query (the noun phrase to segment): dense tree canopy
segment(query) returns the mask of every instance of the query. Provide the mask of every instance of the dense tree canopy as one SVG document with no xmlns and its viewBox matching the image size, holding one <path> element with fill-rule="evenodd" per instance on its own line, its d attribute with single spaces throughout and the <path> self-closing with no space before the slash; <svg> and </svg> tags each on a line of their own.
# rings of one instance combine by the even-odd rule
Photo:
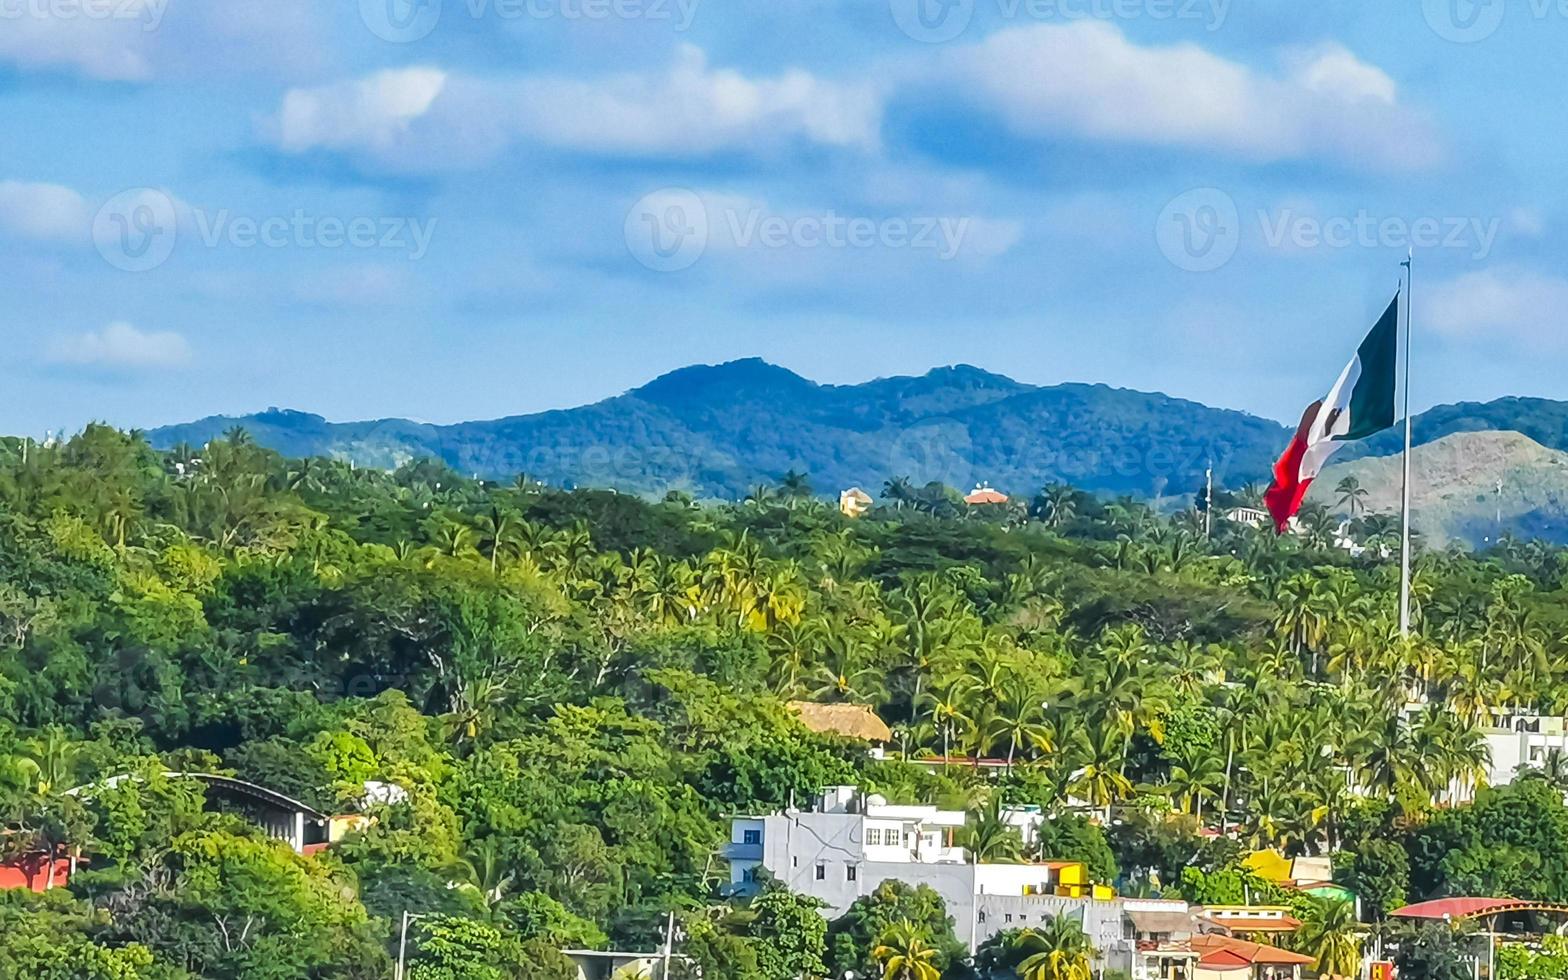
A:
<svg viewBox="0 0 1568 980">
<path fill-rule="evenodd" d="M 900 800 L 973 809 L 986 854 L 1078 859 L 1125 891 L 1219 901 L 1250 885 L 1238 863 L 1244 849 L 1270 846 L 1291 855 L 1342 851 L 1341 875 L 1376 913 L 1412 897 L 1479 891 L 1568 900 L 1568 813 L 1561 804 L 1561 759 L 1470 806 L 1444 806 L 1480 782 L 1487 761 L 1478 726 L 1495 710 L 1568 708 L 1560 654 L 1568 621 L 1561 553 L 1507 541 L 1488 554 L 1423 553 L 1415 577 L 1417 636 L 1397 639 L 1392 566 L 1375 547 L 1356 559 L 1332 547 L 1332 522 L 1309 510 L 1302 535 L 1283 538 L 1219 520 L 1206 541 L 1199 518 L 1052 486 L 1026 504 L 967 509 L 945 488 L 890 484 L 881 507 L 854 521 L 812 496 L 804 473 L 724 506 L 469 480 L 436 463 L 413 462 L 390 474 L 327 460 L 283 460 L 236 431 L 203 447 L 154 452 L 138 436 L 96 426 L 59 445 L 0 439 L 0 798 L 7 856 L 85 857 L 66 893 L 0 895 L 0 976 L 387 977 L 405 911 L 413 976 L 549 976 L 565 947 L 659 948 L 673 914 L 686 961 L 762 980 L 884 967 L 879 946 L 949 971 L 966 967 L 939 896 L 888 884 L 829 926 L 806 900 L 777 890 L 736 901 L 719 851 L 732 813 L 771 810 L 845 782 Z M 239 775 L 359 824 L 324 853 L 297 856 L 168 771 Z M 889 759 L 804 728 L 786 705 L 791 699 L 868 704 L 893 728 Z M 1049 820 L 1031 845 L 982 828 L 999 806 L 1035 805 Z M 967 765 L 912 765 L 938 755 L 994 758 L 1000 777 Z M 1376 542 L 1386 515 L 1358 514 L 1352 530 Z"/>
</svg>

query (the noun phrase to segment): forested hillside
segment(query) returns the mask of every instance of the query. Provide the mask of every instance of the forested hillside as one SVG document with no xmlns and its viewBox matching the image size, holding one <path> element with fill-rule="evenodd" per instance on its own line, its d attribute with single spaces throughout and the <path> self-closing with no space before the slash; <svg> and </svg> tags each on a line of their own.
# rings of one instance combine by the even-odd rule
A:
<svg viewBox="0 0 1568 980">
<path fill-rule="evenodd" d="M 6 859 L 81 857 L 67 889 L 0 892 L 0 978 L 388 978 L 404 913 L 413 913 L 408 952 L 416 980 L 572 978 L 562 948 L 656 949 L 673 914 L 684 975 L 743 980 L 882 975 L 894 944 L 918 942 L 942 977 L 1011 978 L 1040 935 L 1009 932 L 971 963 L 933 893 L 882 889 L 830 924 L 802 897 L 771 889 L 749 904 L 725 897 L 728 814 L 772 811 L 830 785 L 853 783 L 896 800 L 972 808 L 982 857 L 1020 853 L 993 816 L 998 802 L 1035 804 L 1055 817 L 1035 856 L 1079 859 L 1126 892 L 1213 902 L 1269 894 L 1238 863 L 1251 847 L 1339 853 L 1337 868 L 1373 920 L 1408 898 L 1481 892 L 1568 901 L 1568 826 L 1562 758 L 1472 806 L 1435 807 L 1485 768 L 1478 726 L 1494 707 L 1568 707 L 1562 652 L 1568 621 L 1562 551 L 1507 542 L 1487 554 L 1423 553 L 1415 582 L 1418 637 L 1397 640 L 1394 566 L 1328 549 L 1333 521 L 1309 507 L 1306 536 L 1282 538 L 1220 522 L 1207 541 L 1196 513 L 1163 518 L 1132 500 L 1108 501 L 1056 484 L 1004 508 L 966 509 L 950 487 L 888 488 L 895 503 L 854 522 L 811 495 L 810 479 L 797 473 L 739 503 L 720 506 L 468 480 L 437 462 L 416 462 L 387 473 L 320 459 L 285 460 L 238 430 L 201 448 L 159 453 L 135 436 L 96 426 L 60 446 L 0 439 L 0 790 Z M 362 817 L 341 841 L 304 856 L 215 805 L 201 784 L 167 772 L 237 775 L 330 813 Z M 784 705 L 789 698 L 870 705 L 893 729 L 889 759 L 804 729 Z M 1005 759 L 1004 773 L 906 762 L 937 754 Z M 1307 903 L 1308 937 L 1344 933 L 1343 912 Z"/>
<path fill-rule="evenodd" d="M 1221 477 L 1237 484 L 1263 476 L 1288 434 L 1279 423 L 1161 395 L 1077 383 L 1041 389 L 967 366 L 940 369 L 918 378 L 893 378 L 846 386 L 820 385 L 758 359 L 682 369 L 618 397 L 584 407 L 485 422 L 437 426 L 394 420 L 335 424 L 304 413 L 275 411 L 237 419 L 213 418 L 151 432 L 155 446 L 199 445 L 240 424 L 262 445 L 294 456 L 328 456 L 388 469 L 422 457 L 439 458 L 464 475 L 509 479 L 520 471 L 557 486 L 583 486 L 659 495 L 673 488 L 703 498 L 735 500 L 792 469 L 810 471 L 824 492 L 860 485 L 873 489 L 898 476 L 965 487 L 984 480 L 1009 489 L 1065 480 L 1090 491 L 1146 497 L 1193 492 L 1211 459 Z"/>
</svg>

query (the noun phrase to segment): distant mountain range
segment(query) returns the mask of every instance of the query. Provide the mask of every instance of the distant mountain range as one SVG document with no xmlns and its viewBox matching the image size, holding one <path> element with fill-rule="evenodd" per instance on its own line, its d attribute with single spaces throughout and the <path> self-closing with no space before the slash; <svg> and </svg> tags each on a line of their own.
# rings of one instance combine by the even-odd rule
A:
<svg viewBox="0 0 1568 980">
<path fill-rule="evenodd" d="M 775 481 L 792 468 L 809 474 L 819 493 L 858 485 L 876 493 L 887 479 L 904 475 L 919 484 L 936 480 L 965 489 L 982 481 L 1014 493 L 1032 493 L 1048 482 L 1061 481 L 1098 493 L 1156 497 L 1190 494 L 1200 486 L 1209 460 L 1222 487 L 1267 481 L 1271 464 L 1291 434 L 1280 422 L 1159 394 L 1083 384 L 1033 386 L 969 366 L 941 368 L 919 377 L 895 377 L 846 386 L 821 385 L 758 359 L 679 369 L 628 393 L 587 406 L 489 421 L 434 426 L 398 419 L 334 424 L 314 415 L 278 410 L 237 417 L 216 417 L 155 430 L 149 435 L 156 446 L 200 445 L 238 424 L 259 442 L 290 456 L 331 456 L 386 469 L 423 456 L 440 458 L 462 473 L 507 480 L 521 473 L 556 485 L 609 487 L 649 495 L 680 488 L 702 498 L 738 498 L 760 483 Z M 1546 450 L 1568 450 L 1568 403 L 1522 398 L 1436 407 L 1415 419 L 1416 442 L 1422 445 L 1456 433 L 1516 431 Z M 1399 451 L 1399 433 L 1392 431 L 1344 451 L 1335 463 Z"/>
<path fill-rule="evenodd" d="M 982 481 L 1016 492 L 1033 492 L 1049 481 L 1064 481 L 1095 492 L 1144 496 L 1193 492 L 1212 457 L 1218 478 L 1236 483 L 1261 477 L 1282 445 L 1287 431 L 1277 422 L 1161 395 L 1080 383 L 1038 388 L 966 365 L 849 386 L 820 385 L 774 365 L 755 359 L 678 370 L 623 395 L 583 407 L 496 420 L 437 426 L 396 419 L 334 424 L 314 415 L 278 410 L 237 417 L 216 417 L 155 430 L 149 436 L 161 448 L 184 442 L 198 446 L 238 424 L 259 442 L 290 456 L 330 456 L 386 469 L 419 457 L 439 457 L 462 473 L 506 480 L 521 472 L 553 484 L 611 487 L 640 494 L 682 489 L 704 498 L 737 498 L 793 469 L 808 473 L 820 493 L 858 485 L 876 493 L 887 479 L 904 475 L 919 483 L 939 480 L 964 489 Z"/>
</svg>

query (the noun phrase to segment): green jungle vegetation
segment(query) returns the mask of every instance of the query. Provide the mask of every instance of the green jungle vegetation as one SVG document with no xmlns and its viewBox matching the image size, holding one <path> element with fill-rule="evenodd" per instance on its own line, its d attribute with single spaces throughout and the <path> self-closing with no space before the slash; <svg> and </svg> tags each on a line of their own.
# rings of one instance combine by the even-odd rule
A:
<svg viewBox="0 0 1568 980">
<path fill-rule="evenodd" d="M 415 980 L 574 977 L 561 948 L 658 949 L 672 913 L 679 927 L 677 972 L 736 980 L 830 977 L 1083 977 L 1086 940 L 1065 925 L 1004 935 L 970 961 L 934 892 L 887 884 L 829 924 L 808 899 L 772 887 L 750 902 L 725 899 L 728 814 L 775 809 L 847 782 L 894 799 L 974 809 L 970 847 L 985 860 L 1019 856 L 1019 842 L 996 823 L 1000 804 L 1037 804 L 1053 816 L 1040 852 L 1082 861 L 1125 893 L 1221 902 L 1272 897 L 1296 905 L 1309 926 L 1296 940 L 1332 972 L 1405 900 L 1468 893 L 1568 901 L 1568 757 L 1556 753 L 1506 788 L 1481 788 L 1474 804 L 1448 805 L 1486 770 L 1480 725 L 1493 709 L 1567 710 L 1565 552 L 1507 540 L 1488 553 L 1422 552 L 1415 577 L 1416 638 L 1396 637 L 1397 563 L 1329 548 L 1334 522 L 1318 507 L 1300 537 L 1218 523 L 1206 542 L 1199 513 L 1162 517 L 1132 500 L 1105 501 L 1058 484 L 1006 507 L 967 509 L 952 488 L 890 480 L 882 506 L 860 520 L 845 519 L 796 472 L 730 505 L 472 481 L 428 460 L 385 473 L 321 459 L 286 460 L 235 430 L 201 448 L 155 452 L 141 435 L 95 426 L 59 445 L 0 439 L 0 784 L 4 856 L 82 854 L 68 888 L 0 893 L 0 978 L 388 978 L 404 912 L 416 913 L 407 951 Z M 323 853 L 303 857 L 205 799 L 202 784 L 166 772 L 236 774 L 334 813 L 364 812 L 371 820 Z M 1262 846 L 1294 855 L 1334 852 L 1341 882 L 1362 897 L 1362 911 L 1270 892 L 1240 861 Z M 894 730 L 889 759 L 804 729 L 784 706 L 789 698 L 869 704 Z M 1463 940 L 1441 928 L 1405 938 L 1409 975 L 1450 976 Z M 1004 776 L 912 764 L 920 756 L 965 754 L 1008 760 Z M 404 801 L 366 800 L 370 780 L 401 786 Z"/>
</svg>

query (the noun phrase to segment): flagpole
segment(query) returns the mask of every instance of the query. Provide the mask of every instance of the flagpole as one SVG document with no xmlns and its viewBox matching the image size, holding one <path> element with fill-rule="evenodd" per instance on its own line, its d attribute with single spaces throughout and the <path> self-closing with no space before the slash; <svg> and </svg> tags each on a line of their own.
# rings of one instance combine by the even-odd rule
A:
<svg viewBox="0 0 1568 980">
<path fill-rule="evenodd" d="M 1402 465 L 1403 474 L 1402 489 L 1400 617 L 1400 631 L 1402 639 L 1410 636 L 1411 549 L 1410 521 L 1412 424 L 1410 412 L 1410 354 L 1412 330 L 1411 290 L 1413 275 L 1413 248 L 1402 265 L 1405 271 L 1406 322 L 1403 367 L 1404 447 Z"/>
</svg>

